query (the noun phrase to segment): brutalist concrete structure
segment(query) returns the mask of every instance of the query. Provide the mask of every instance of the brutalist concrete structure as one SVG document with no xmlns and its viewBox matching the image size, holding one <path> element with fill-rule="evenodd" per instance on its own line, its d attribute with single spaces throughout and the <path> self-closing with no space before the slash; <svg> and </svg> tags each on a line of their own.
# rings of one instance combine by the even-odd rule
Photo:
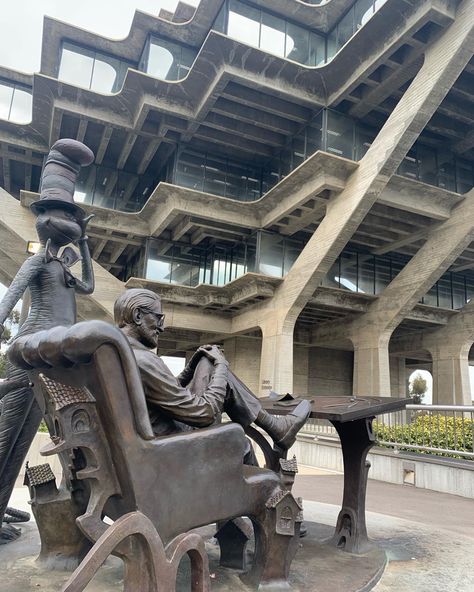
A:
<svg viewBox="0 0 474 592">
<path fill-rule="evenodd" d="M 185 355 L 202 342 L 221 342 L 237 374 L 257 392 L 290 391 L 305 394 L 354 394 L 404 396 L 409 369 L 423 366 L 433 371 L 435 403 L 471 403 L 468 367 L 474 336 L 474 169 L 474 0 L 202 0 L 197 10 L 181 2 L 173 15 L 163 11 L 157 16 L 136 12 L 127 39 L 113 41 L 47 17 L 44 22 L 41 72 L 30 75 L 0 68 L 0 281 L 8 285 L 26 255 L 26 242 L 34 237 L 33 218 L 27 207 L 35 198 L 44 154 L 60 136 L 84 141 L 96 153 L 96 164 L 82 172 L 75 197 L 94 217 L 90 233 L 97 283 L 95 295 L 80 302 L 80 316 L 110 319 L 114 298 L 127 286 L 145 286 L 161 293 L 167 317 L 161 353 Z"/>
</svg>

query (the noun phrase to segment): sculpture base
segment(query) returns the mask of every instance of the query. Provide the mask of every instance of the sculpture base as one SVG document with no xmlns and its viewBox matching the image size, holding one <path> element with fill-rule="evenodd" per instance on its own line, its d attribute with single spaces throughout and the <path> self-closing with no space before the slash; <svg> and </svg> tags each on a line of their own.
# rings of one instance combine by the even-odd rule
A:
<svg viewBox="0 0 474 592">
<path fill-rule="evenodd" d="M 354 555 L 335 548 L 322 542 L 327 539 L 333 529 L 328 526 L 307 521 L 308 535 L 302 539 L 290 572 L 290 583 L 294 592 L 365 592 L 372 589 L 380 578 L 386 565 L 385 551 L 375 549 L 363 555 Z M 37 560 L 40 547 L 39 537 L 35 522 L 22 526 L 23 535 L 17 540 L 2 547 L 0 552 L 3 572 L 0 582 L 0 592 L 58 592 L 69 577 L 70 572 L 62 571 L 53 571 Z M 213 592 L 248 592 L 248 588 L 241 582 L 238 571 L 219 567 L 219 548 L 212 536 L 214 532 L 213 528 L 207 527 L 199 530 L 207 540 L 206 545 L 210 560 L 211 583 Z M 108 592 L 122 590 L 122 563 L 119 559 L 111 557 L 87 588 L 88 592 Z M 183 560 L 179 569 L 177 592 L 189 590 L 189 566 L 187 560 Z"/>
</svg>

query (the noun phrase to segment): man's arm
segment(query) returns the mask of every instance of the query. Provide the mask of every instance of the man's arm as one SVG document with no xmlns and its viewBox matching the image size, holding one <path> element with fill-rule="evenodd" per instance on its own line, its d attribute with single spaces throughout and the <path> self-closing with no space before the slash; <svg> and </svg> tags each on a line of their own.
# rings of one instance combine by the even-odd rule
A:
<svg viewBox="0 0 474 592">
<path fill-rule="evenodd" d="M 194 394 L 187 388 L 182 386 L 167 367 L 160 357 L 150 351 L 140 350 L 134 350 L 135 355 L 140 372 L 147 403 L 156 407 L 168 417 L 196 427 L 204 427 L 212 424 L 222 411 L 226 394 L 227 382 L 227 364 L 223 356 L 214 361 L 214 373 L 205 392 L 201 395 Z"/>
<path fill-rule="evenodd" d="M 199 348 L 193 355 L 185 367 L 177 377 L 177 380 L 180 385 L 184 387 L 187 386 L 193 377 L 196 368 L 198 363 L 203 355 Z"/>
</svg>

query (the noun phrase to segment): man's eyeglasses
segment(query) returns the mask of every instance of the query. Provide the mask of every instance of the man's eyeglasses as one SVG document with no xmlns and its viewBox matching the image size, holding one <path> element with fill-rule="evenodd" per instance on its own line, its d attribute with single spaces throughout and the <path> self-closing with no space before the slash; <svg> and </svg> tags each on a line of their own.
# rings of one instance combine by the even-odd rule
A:
<svg viewBox="0 0 474 592">
<path fill-rule="evenodd" d="M 166 314 L 160 314 L 145 310 L 145 311 L 142 312 L 145 314 L 153 315 L 156 320 L 157 324 L 158 327 L 162 327 L 164 325 L 165 315 Z"/>
</svg>

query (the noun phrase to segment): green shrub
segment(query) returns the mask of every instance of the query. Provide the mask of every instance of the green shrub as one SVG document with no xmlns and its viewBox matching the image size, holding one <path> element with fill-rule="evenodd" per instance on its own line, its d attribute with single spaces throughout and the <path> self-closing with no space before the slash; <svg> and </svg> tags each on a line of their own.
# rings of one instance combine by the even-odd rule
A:
<svg viewBox="0 0 474 592">
<path fill-rule="evenodd" d="M 388 426 L 374 420 L 374 431 L 377 440 L 398 443 L 397 449 L 410 451 L 411 449 L 403 446 L 403 444 L 416 445 L 428 447 L 473 452 L 473 443 L 474 421 L 460 417 L 449 417 L 439 414 L 420 411 L 411 422 L 403 425 Z M 455 458 L 469 458 L 455 453 L 444 453 L 419 450 L 417 452 Z M 392 447 L 385 444 L 380 444 L 381 446 Z"/>
<path fill-rule="evenodd" d="M 48 433 L 48 429 L 44 420 L 42 420 L 38 430 L 39 432 Z"/>
</svg>

